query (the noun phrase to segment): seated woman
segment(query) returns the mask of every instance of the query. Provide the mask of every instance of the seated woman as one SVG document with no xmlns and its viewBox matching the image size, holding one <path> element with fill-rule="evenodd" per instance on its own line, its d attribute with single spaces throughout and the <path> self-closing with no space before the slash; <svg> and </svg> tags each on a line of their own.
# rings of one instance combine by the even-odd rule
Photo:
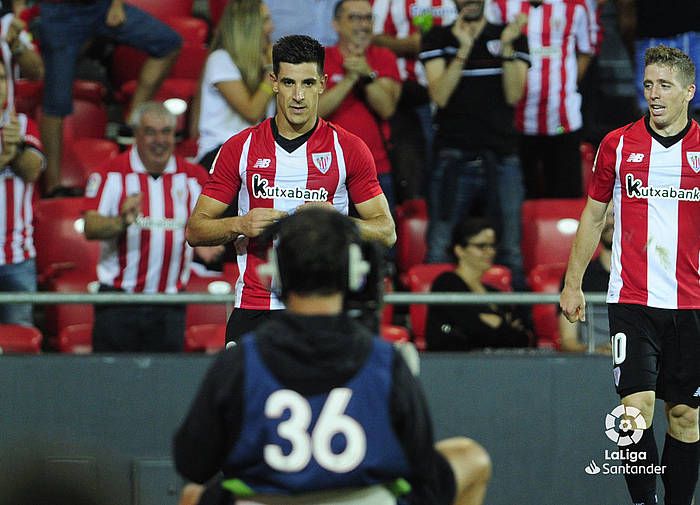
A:
<svg viewBox="0 0 700 505">
<path fill-rule="evenodd" d="M 509 309 L 490 304 L 481 305 L 429 305 L 426 327 L 427 351 L 466 351 L 485 348 L 510 347 L 527 347 L 531 340 L 531 334 Z M 455 270 L 446 272 L 438 276 L 431 287 L 431 292 L 461 292 L 488 293 L 496 290 L 484 285 L 481 280 L 482 276 L 493 264 L 497 246 L 495 229 L 488 220 L 479 218 L 467 218 L 454 228 L 449 253 L 455 258 L 457 265 Z"/>
<path fill-rule="evenodd" d="M 201 166 L 210 169 L 218 150 L 227 139 L 248 127 L 273 114 L 274 110 L 273 92 L 269 76 L 271 69 L 271 34 L 274 28 L 266 4 L 260 0 L 230 0 L 226 6 L 211 43 L 211 51 L 205 65 L 198 102 L 193 108 L 193 113 L 197 119 L 193 124 L 190 136 L 198 139 L 198 151 L 196 159 Z"/>
</svg>

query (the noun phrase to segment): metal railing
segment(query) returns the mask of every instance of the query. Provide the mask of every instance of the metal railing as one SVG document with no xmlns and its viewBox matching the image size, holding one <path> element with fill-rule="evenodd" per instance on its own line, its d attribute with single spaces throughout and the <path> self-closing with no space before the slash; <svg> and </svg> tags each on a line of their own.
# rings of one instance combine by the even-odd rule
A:
<svg viewBox="0 0 700 505">
<path fill-rule="evenodd" d="M 94 293 L 19 292 L 0 292 L 0 304 L 28 303 L 41 305 L 48 304 L 213 304 L 225 304 L 231 307 L 235 300 L 235 293 L 226 294 L 194 293 L 183 292 L 175 294 L 134 294 L 114 292 Z M 393 293 L 384 294 L 384 302 L 393 305 L 409 305 L 413 304 L 468 305 L 482 304 L 515 305 L 559 304 L 559 293 L 531 293 L 527 292 L 509 293 L 489 293 L 485 294 L 445 292 L 441 293 Z M 595 341 L 593 333 L 594 323 L 594 311 L 590 310 L 587 313 L 587 323 L 586 328 L 589 354 L 595 352 Z M 587 305 L 604 304 L 606 300 L 606 293 L 586 293 Z"/>
</svg>

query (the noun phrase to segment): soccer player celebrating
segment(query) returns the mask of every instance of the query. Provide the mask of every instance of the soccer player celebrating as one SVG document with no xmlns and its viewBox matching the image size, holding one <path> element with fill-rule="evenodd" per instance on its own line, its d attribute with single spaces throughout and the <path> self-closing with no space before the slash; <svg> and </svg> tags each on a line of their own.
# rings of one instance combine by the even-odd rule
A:
<svg viewBox="0 0 700 505">
<path fill-rule="evenodd" d="M 273 47 L 273 71 L 270 76 L 277 107 L 276 116 L 230 138 L 221 148 L 213 164 L 209 179 L 198 200 L 187 227 L 187 240 L 192 245 L 219 245 L 236 239 L 237 260 L 240 274 L 236 284 L 236 307 L 227 325 L 227 341 L 235 340 L 270 316 L 272 311 L 285 308 L 282 302 L 258 279 L 256 267 L 264 262 L 267 246 L 257 238 L 266 227 L 305 204 L 329 204 L 346 215 L 352 202 L 360 218 L 355 220 L 364 239 L 378 240 L 388 246 L 395 242 L 395 228 L 386 199 L 379 185 L 373 158 L 365 144 L 358 137 L 318 117 L 319 97 L 325 89 L 326 77 L 323 73 L 324 49 L 317 41 L 307 36 L 293 35 L 280 39 Z M 232 202 L 237 202 L 238 216 L 224 218 L 224 212 Z"/>
<path fill-rule="evenodd" d="M 585 301 L 581 289 L 582 275 L 595 249 L 604 225 L 607 202 L 613 201 L 614 229 L 610 279 L 607 297 L 616 390 L 623 404 L 640 410 L 647 427 L 634 449 L 647 455 L 638 465 L 658 463 L 658 454 L 652 426 L 655 398 L 664 399 L 668 427 L 661 464 L 666 466 L 663 477 L 666 505 L 690 505 L 698 476 L 699 447 L 698 408 L 700 401 L 700 277 L 699 269 L 700 235 L 697 228 L 700 218 L 700 126 L 688 117 L 689 104 L 696 92 L 694 63 L 679 49 L 657 46 L 646 51 L 643 87 L 649 110 L 648 115 L 607 135 L 600 146 L 587 202 L 572 249 L 560 302 L 563 313 L 570 322 L 585 319 Z M 633 502 L 637 505 L 656 504 L 656 477 L 628 468 L 625 478 Z"/>
</svg>

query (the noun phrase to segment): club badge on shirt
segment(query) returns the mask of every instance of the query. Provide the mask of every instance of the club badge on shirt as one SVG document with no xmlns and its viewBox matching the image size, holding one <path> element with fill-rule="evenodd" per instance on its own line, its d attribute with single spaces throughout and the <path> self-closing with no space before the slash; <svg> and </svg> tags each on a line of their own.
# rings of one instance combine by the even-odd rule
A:
<svg viewBox="0 0 700 505">
<path fill-rule="evenodd" d="M 324 175 L 329 169 L 331 165 L 332 161 L 332 156 L 331 152 L 324 152 L 322 153 L 312 153 L 312 160 L 316 168 Z"/>
<path fill-rule="evenodd" d="M 700 170 L 700 152 L 694 152 L 688 151 L 686 154 L 688 163 L 695 173 L 698 173 Z"/>
</svg>

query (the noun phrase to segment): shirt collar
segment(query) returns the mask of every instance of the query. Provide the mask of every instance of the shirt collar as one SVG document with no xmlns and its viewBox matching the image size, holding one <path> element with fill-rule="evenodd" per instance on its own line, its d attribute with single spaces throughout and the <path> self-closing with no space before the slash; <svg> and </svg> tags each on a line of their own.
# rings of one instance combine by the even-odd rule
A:
<svg viewBox="0 0 700 505">
<path fill-rule="evenodd" d="M 138 153 L 136 146 L 132 146 L 129 156 L 130 160 L 130 165 L 133 171 L 139 173 L 147 173 L 146 167 L 143 163 Z M 169 159 L 163 172 L 165 174 L 171 174 L 176 173 L 176 161 L 174 155 L 171 155 Z"/>
</svg>

